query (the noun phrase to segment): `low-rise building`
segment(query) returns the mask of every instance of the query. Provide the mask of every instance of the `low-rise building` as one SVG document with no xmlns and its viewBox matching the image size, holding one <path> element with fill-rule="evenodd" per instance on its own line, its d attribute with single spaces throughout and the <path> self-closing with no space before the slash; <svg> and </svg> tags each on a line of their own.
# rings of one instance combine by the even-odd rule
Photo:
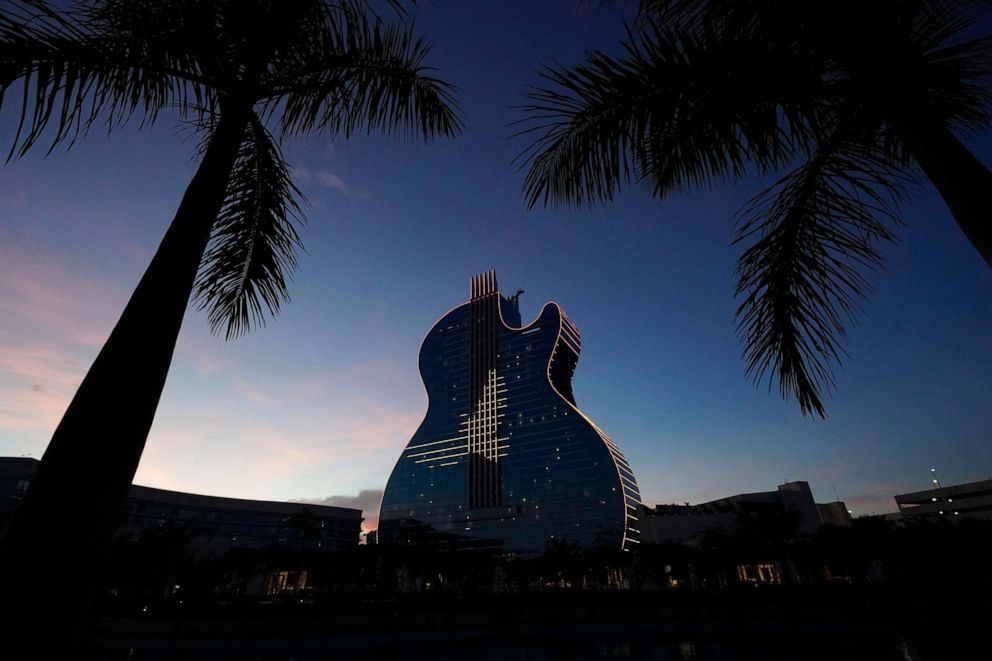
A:
<svg viewBox="0 0 992 661">
<path fill-rule="evenodd" d="M 898 520 L 927 519 L 940 519 L 959 520 L 963 518 L 992 520 L 992 479 L 936 488 L 896 495 L 895 500 L 898 510 L 895 516 L 889 517 Z"/>
<path fill-rule="evenodd" d="M 137 537 L 146 531 L 170 528 L 184 531 L 188 535 L 190 548 L 196 555 L 221 554 L 232 548 L 255 548 L 278 547 L 337 550 L 353 548 L 358 545 L 363 512 L 356 509 L 299 503 L 263 501 L 193 494 L 132 485 L 120 516 L 119 535 Z M 24 457 L 0 457 L 0 525 L 16 510 L 40 462 L 36 459 Z"/>
<path fill-rule="evenodd" d="M 675 542 L 695 545 L 707 531 L 718 531 L 725 534 L 731 534 L 750 522 L 758 522 L 769 529 L 769 534 L 788 535 L 812 535 L 824 524 L 845 525 L 850 524 L 850 514 L 843 502 L 816 504 L 808 483 L 803 480 L 780 484 L 775 491 L 740 494 L 695 505 L 659 505 L 644 508 L 640 523 L 643 543 Z"/>
</svg>

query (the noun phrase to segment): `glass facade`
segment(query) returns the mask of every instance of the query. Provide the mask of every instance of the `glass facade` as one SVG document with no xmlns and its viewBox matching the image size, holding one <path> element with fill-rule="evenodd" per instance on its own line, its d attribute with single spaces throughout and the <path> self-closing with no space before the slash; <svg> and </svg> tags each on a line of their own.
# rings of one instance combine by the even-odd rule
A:
<svg viewBox="0 0 992 661">
<path fill-rule="evenodd" d="M 515 299 L 500 296 L 492 273 L 473 279 L 472 300 L 447 313 L 429 332 L 420 351 L 420 369 L 429 397 L 428 413 L 394 468 L 386 487 L 380 514 L 379 543 L 428 545 L 451 548 L 490 548 L 509 554 L 540 554 L 551 539 L 577 541 L 582 547 L 605 546 L 628 548 L 639 541 L 637 515 L 640 498 L 634 475 L 618 447 L 576 407 L 570 384 L 580 350 L 578 331 L 555 302 L 546 304 L 535 321 L 522 329 Z"/>
<path fill-rule="evenodd" d="M 184 493 L 132 485 L 120 515 L 118 532 L 137 536 L 147 531 L 170 527 L 187 531 L 200 547 L 219 554 L 233 548 L 285 547 L 342 550 L 358 546 L 362 520 L 362 510 L 313 504 L 259 501 Z M 18 506 L 39 464 L 38 459 L 28 458 L 0 457 L 0 534 L 3 524 Z"/>
<path fill-rule="evenodd" d="M 171 525 L 187 529 L 194 535 L 226 540 L 225 546 L 248 548 L 280 546 L 342 550 L 357 547 L 362 519 L 360 510 L 308 504 L 245 500 L 174 492 L 133 485 L 120 516 L 119 531 L 135 533 Z"/>
</svg>

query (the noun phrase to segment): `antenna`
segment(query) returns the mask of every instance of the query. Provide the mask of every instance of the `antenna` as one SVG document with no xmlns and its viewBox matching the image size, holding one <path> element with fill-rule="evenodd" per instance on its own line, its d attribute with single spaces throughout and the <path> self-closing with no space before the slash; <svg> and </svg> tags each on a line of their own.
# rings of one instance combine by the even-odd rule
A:
<svg viewBox="0 0 992 661">
<path fill-rule="evenodd" d="M 931 468 L 930 470 L 932 477 L 932 482 L 934 486 L 935 484 L 935 488 L 941 488 L 941 485 L 938 478 L 937 477 L 935 468 Z"/>
</svg>

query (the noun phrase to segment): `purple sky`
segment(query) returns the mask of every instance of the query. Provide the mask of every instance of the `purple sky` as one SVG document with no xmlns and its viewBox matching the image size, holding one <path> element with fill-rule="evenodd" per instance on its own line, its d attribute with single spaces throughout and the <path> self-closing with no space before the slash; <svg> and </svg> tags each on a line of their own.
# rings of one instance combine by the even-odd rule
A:
<svg viewBox="0 0 992 661">
<path fill-rule="evenodd" d="M 190 311 L 136 481 L 150 486 L 226 496 L 283 500 L 304 498 L 375 509 L 389 472 L 427 409 L 416 361 L 420 342 L 437 317 L 466 298 L 469 275 L 495 267 L 504 293 L 526 288 L 521 307 L 526 323 L 550 298 L 559 302 L 583 333 L 583 351 L 573 385 L 579 405 L 619 443 L 633 467 L 646 502 L 697 502 L 742 492 L 772 489 L 785 480 L 808 479 L 820 501 L 834 500 L 834 488 L 857 514 L 893 510 L 892 494 L 926 488 L 932 466 L 946 484 L 992 475 L 992 273 L 959 232 L 937 196 L 924 187 L 906 205 L 902 243 L 886 248 L 886 271 L 871 277 L 875 289 L 846 345 L 850 355 L 837 375 L 837 392 L 827 399 L 828 420 L 802 418 L 797 407 L 745 379 L 735 329 L 733 215 L 761 181 L 682 195 L 660 202 L 632 189 L 607 208 L 527 212 L 520 194 L 522 175 L 510 162 L 526 144 L 508 138 L 523 89 L 536 82 L 539 62 L 576 62 L 588 48 L 615 50 L 624 24 L 619 11 L 570 1 L 423 3 L 414 10 L 417 28 L 435 44 L 430 60 L 441 77 L 456 84 L 466 130 L 460 138 L 426 146 L 377 137 L 332 143 L 320 137 L 284 145 L 298 183 L 313 203 L 291 302 L 275 322 L 243 339 L 227 342 L 210 335 L 204 315 Z M 150 129 L 126 128 L 108 137 L 98 129 L 70 151 L 41 158 L 42 151 L 0 168 L 0 455 L 40 455 L 75 388 L 105 339 L 162 235 L 193 172 L 193 145 L 167 117 Z M 981 159 L 992 163 L 992 136 L 987 132 L 967 142 Z M 13 137 L 13 102 L 0 113 L 0 139 Z"/>
</svg>

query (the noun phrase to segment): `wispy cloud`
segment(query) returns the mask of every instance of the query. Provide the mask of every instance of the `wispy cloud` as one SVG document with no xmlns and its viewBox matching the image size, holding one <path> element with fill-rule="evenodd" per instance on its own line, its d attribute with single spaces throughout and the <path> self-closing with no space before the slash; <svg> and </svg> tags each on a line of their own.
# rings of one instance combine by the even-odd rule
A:
<svg viewBox="0 0 992 661">
<path fill-rule="evenodd" d="M 28 346 L 0 345 L 0 431 L 19 432 L 27 430 L 52 432 L 63 414 L 85 371 L 85 366 L 82 360 L 68 353 Z"/>
<path fill-rule="evenodd" d="M 294 165 L 291 172 L 293 180 L 298 186 L 310 184 L 313 180 L 313 175 L 308 167 L 301 165 Z"/>
<path fill-rule="evenodd" d="M 292 168 L 292 177 L 295 184 L 301 187 L 307 187 L 313 185 L 340 193 L 346 197 L 363 199 L 367 196 L 367 192 L 363 190 L 358 190 L 338 174 L 325 168 L 313 168 L 303 164 L 294 164 Z M 315 205 L 319 202 L 315 200 Z"/>
<path fill-rule="evenodd" d="M 118 316 L 123 292 L 113 283 L 79 274 L 78 269 L 66 267 L 55 255 L 44 255 L 0 245 L 0 316 L 5 322 L 0 328 L 0 438 L 12 447 L 28 447 L 40 454 L 99 348 L 105 340 Z"/>
<path fill-rule="evenodd" d="M 324 187 L 341 193 L 347 197 L 350 193 L 350 187 L 337 175 L 326 170 L 317 170 L 314 175 L 317 182 Z"/>
<path fill-rule="evenodd" d="M 235 360 L 227 360 L 223 372 L 203 375 L 196 367 L 174 369 L 136 476 L 137 483 L 159 486 L 158 479 L 181 476 L 185 490 L 219 495 L 280 500 L 302 492 L 319 493 L 331 485 L 338 493 L 363 491 L 383 480 L 423 417 L 423 406 L 418 398 L 403 397 L 396 387 L 396 368 L 387 363 L 374 362 L 315 372 L 306 364 L 283 364 L 266 372 L 264 381 L 253 380 Z M 202 391 L 214 394 L 210 400 L 202 399 Z"/>
<path fill-rule="evenodd" d="M 5 337 L 13 336 L 60 341 L 94 347 L 102 345 L 122 309 L 118 299 L 124 299 L 124 291 L 115 283 L 102 281 L 68 270 L 52 256 L 43 257 L 0 248 L 0 315 L 6 320 L 2 330 Z"/>
<path fill-rule="evenodd" d="M 841 498 L 855 516 L 894 512 L 897 508 L 893 497 L 899 493 L 906 493 L 914 490 L 907 485 L 895 482 L 877 482 L 862 485 L 858 492 L 849 495 L 841 494 Z"/>
<path fill-rule="evenodd" d="M 400 367 L 382 359 L 321 370 L 306 362 L 271 360 L 272 347 L 265 346 L 257 356 L 244 345 L 225 344 L 210 336 L 203 323 L 188 323 L 182 334 L 168 382 L 136 478 L 137 483 L 196 493 L 279 500 L 303 493 L 352 492 L 360 495 L 382 481 L 423 417 L 424 407 L 421 385 Z M 6 321 L 0 329 L 0 454 L 27 452 L 39 457 L 86 371 L 119 315 L 127 293 L 124 285 L 85 273 L 54 255 L 41 256 L 0 246 L 0 315 Z M 367 515 L 373 522 L 379 502 L 368 501 Z M 409 381 L 409 388 L 396 387 Z"/>
</svg>

